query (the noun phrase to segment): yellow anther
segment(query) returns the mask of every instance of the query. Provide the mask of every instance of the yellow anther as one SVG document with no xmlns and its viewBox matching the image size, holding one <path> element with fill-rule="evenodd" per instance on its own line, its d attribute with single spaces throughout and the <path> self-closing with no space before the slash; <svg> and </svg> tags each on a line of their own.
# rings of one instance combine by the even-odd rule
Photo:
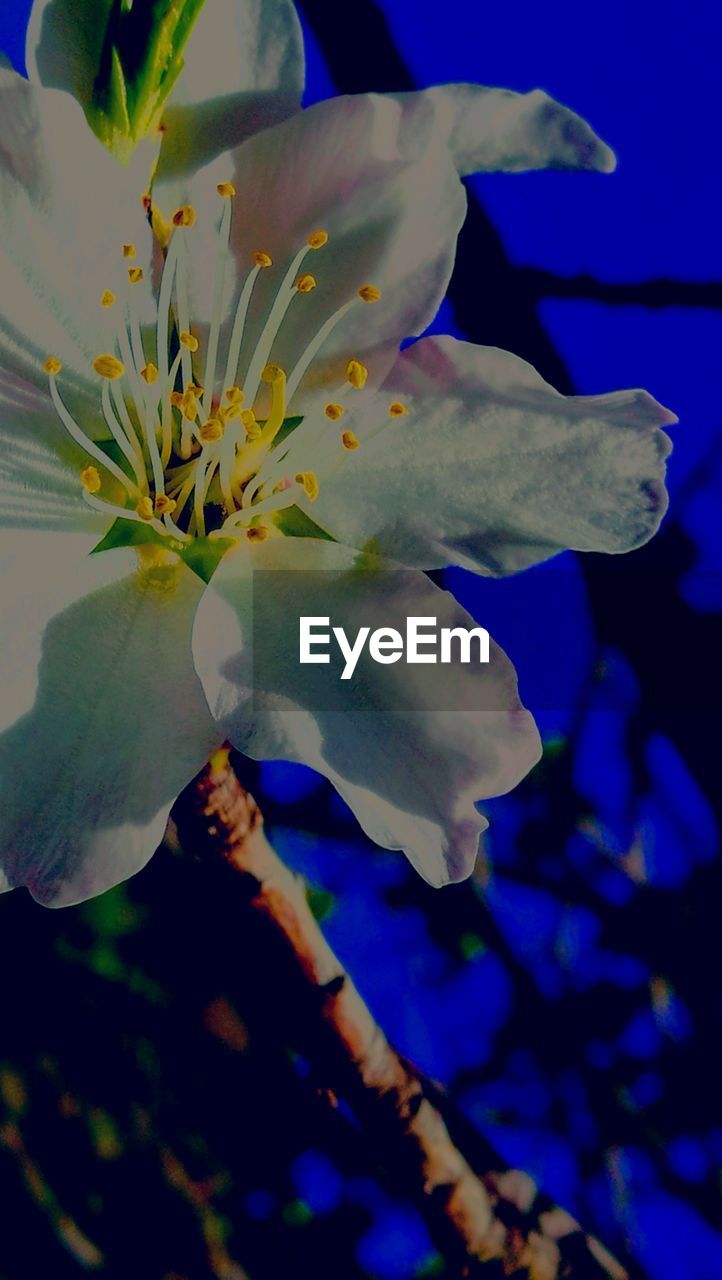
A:
<svg viewBox="0 0 722 1280">
<path fill-rule="evenodd" d="M 332 402 L 326 405 L 324 410 L 326 417 L 333 421 L 339 420 L 343 415 L 345 411 L 344 407 L 340 404 Z"/>
<path fill-rule="evenodd" d="M 100 354 L 93 362 L 93 367 L 96 373 L 105 379 L 110 380 L 114 380 L 122 376 L 125 372 L 125 367 L 121 361 L 111 354 Z"/>
<path fill-rule="evenodd" d="M 267 268 L 271 267 L 273 261 L 271 257 L 268 253 L 261 251 L 256 251 L 253 255 L 254 264 L 262 268 Z"/>
<path fill-rule="evenodd" d="M 192 381 L 187 384 L 186 389 L 187 392 L 191 392 L 197 396 L 203 394 L 204 388 L 200 385 Z"/>
<path fill-rule="evenodd" d="M 298 278 L 295 286 L 298 292 L 303 293 L 309 293 L 317 287 L 317 281 L 311 274 L 305 273 Z"/>
<path fill-rule="evenodd" d="M 264 367 L 261 376 L 262 380 L 270 386 L 284 379 L 286 375 L 281 367 L 276 364 L 270 363 Z"/>
<path fill-rule="evenodd" d="M 140 372 L 140 375 L 148 385 L 155 383 L 158 379 L 159 373 L 158 369 L 153 362 L 148 362 Z"/>
<path fill-rule="evenodd" d="M 265 525 L 259 524 L 248 527 L 246 531 L 246 536 L 249 541 L 261 542 L 266 540 L 269 535 L 269 530 Z"/>
<path fill-rule="evenodd" d="M 170 396 L 169 397 L 171 405 L 175 407 L 180 408 L 182 404 L 183 400 L 183 394 L 175 390 L 170 392 Z"/>
<path fill-rule="evenodd" d="M 62 368 L 62 363 L 57 357 L 51 356 L 45 361 L 43 368 L 46 374 L 53 376 L 58 374 Z"/>
<path fill-rule="evenodd" d="M 207 444 L 216 442 L 222 438 L 224 433 L 224 427 L 222 422 L 217 419 L 210 419 L 200 427 L 200 437 L 203 442 Z"/>
<path fill-rule="evenodd" d="M 196 214 L 192 205 L 183 205 L 174 212 L 172 216 L 172 222 L 174 227 L 191 227 L 195 224 L 196 218 Z"/>
<path fill-rule="evenodd" d="M 308 236 L 307 243 L 311 249 L 317 250 L 322 247 L 327 243 L 329 238 L 328 233 L 324 230 L 318 230 Z"/>
<path fill-rule="evenodd" d="M 128 269 L 128 279 L 131 284 L 136 284 L 143 280 L 143 270 L 139 267 L 133 267 Z"/>
<path fill-rule="evenodd" d="M 380 290 L 376 287 L 372 285 L 365 285 L 358 289 L 358 295 L 365 303 L 373 303 L 379 300 L 382 295 Z"/>
<path fill-rule="evenodd" d="M 341 439 L 344 449 L 351 451 L 358 449 L 360 441 L 352 430 L 345 430 L 342 434 Z"/>
<path fill-rule="evenodd" d="M 315 501 L 319 493 L 319 483 L 316 475 L 313 471 L 298 472 L 295 476 L 296 483 L 302 486 L 306 495 L 310 501 Z"/>
<path fill-rule="evenodd" d="M 240 417 L 246 432 L 247 440 L 252 441 L 256 440 L 260 437 L 262 430 L 256 419 L 254 412 L 249 409 L 241 410 Z"/>
<path fill-rule="evenodd" d="M 125 243 L 122 247 L 122 254 L 125 259 L 136 259 L 136 249 L 134 243 Z"/>
<path fill-rule="evenodd" d="M 232 182 L 222 182 L 217 185 L 217 192 L 222 198 L 227 199 L 234 197 L 236 194 L 236 188 Z"/>
<path fill-rule="evenodd" d="M 226 389 L 225 396 L 229 403 L 233 405 L 239 405 L 243 403 L 245 398 L 243 392 L 240 387 L 235 385 Z"/>
<path fill-rule="evenodd" d="M 181 396 L 179 404 L 183 417 L 190 421 L 196 420 L 199 411 L 198 404 L 193 390 L 186 390 Z"/>
<path fill-rule="evenodd" d="M 351 359 L 348 363 L 346 369 L 346 379 L 355 389 L 363 389 L 366 383 L 368 376 L 368 369 L 359 361 L 355 359 Z"/>
<path fill-rule="evenodd" d="M 180 335 L 180 341 L 182 345 L 190 351 L 195 353 L 198 349 L 199 345 L 198 339 L 193 335 L 187 331 L 183 331 Z"/>
<path fill-rule="evenodd" d="M 170 514 L 174 511 L 177 505 L 176 500 L 170 498 L 164 493 L 160 493 L 156 495 L 154 505 L 155 514 L 159 515 Z"/>
<path fill-rule="evenodd" d="M 153 520 L 154 512 L 154 507 L 153 502 L 147 495 L 140 498 L 136 505 L 135 510 L 142 520 L 147 521 Z"/>
<path fill-rule="evenodd" d="M 101 305 L 105 308 L 110 308 L 116 302 L 116 296 L 110 289 L 105 289 L 101 296 Z"/>
<path fill-rule="evenodd" d="M 241 413 L 241 405 L 229 405 L 227 406 L 219 406 L 217 410 L 217 418 L 224 424 L 229 421 L 239 418 Z"/>
<path fill-rule="evenodd" d="M 80 471 L 80 477 L 82 485 L 86 492 L 93 494 L 97 493 L 101 487 L 101 478 L 98 469 L 93 465 L 87 465 Z"/>
<path fill-rule="evenodd" d="M 409 411 L 405 404 L 401 402 L 393 402 L 389 407 L 389 414 L 393 419 L 408 414 Z"/>
</svg>

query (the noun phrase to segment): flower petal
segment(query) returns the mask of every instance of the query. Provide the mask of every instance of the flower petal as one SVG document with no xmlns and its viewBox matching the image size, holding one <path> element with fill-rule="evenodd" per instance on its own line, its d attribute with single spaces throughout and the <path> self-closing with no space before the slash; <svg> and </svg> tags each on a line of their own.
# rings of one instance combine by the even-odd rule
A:
<svg viewBox="0 0 722 1280">
<path fill-rule="evenodd" d="M 643 390 L 624 391 L 595 396 L 565 397 L 549 386 L 531 366 L 510 353 L 441 337 L 421 340 L 401 354 L 371 412 L 377 423 L 397 399 L 411 410 L 365 440 L 363 420 L 354 425 L 362 447 L 344 458 L 340 469 L 322 489 L 312 511 L 314 519 L 341 541 L 363 548 L 373 539 L 376 550 L 406 564 L 428 568 L 454 563 L 492 574 L 509 573 L 535 564 L 563 549 L 616 553 L 633 549 L 653 536 L 665 511 L 664 462 L 671 445 L 661 428 L 677 419 Z"/>
<path fill-rule="evenodd" d="M 434 87 L 420 92 L 397 95 L 406 113 L 418 111 L 424 98 L 443 100 L 451 110 L 450 146 L 461 176 L 483 171 L 501 171 L 514 172 L 548 168 L 612 172 L 616 163 L 614 153 L 594 132 L 584 119 L 539 89 L 523 94 L 500 88 L 490 88 L 468 83 L 460 83 Z"/>
<path fill-rule="evenodd" d="M 183 54 L 184 65 L 162 117 L 165 131 L 160 177 L 191 170 L 260 129 L 286 117 L 299 108 L 304 82 L 303 40 L 299 21 L 292 0 L 208 0 L 196 21 Z M 34 0 L 26 40 L 26 61 L 30 80 L 42 85 L 66 90 L 87 108 L 97 74 L 111 0 Z"/>
<path fill-rule="evenodd" d="M 214 0 L 204 6 L 188 41 L 183 69 L 163 117 L 164 137 L 158 176 L 161 180 L 194 169 L 253 134 L 288 117 L 299 109 L 304 85 L 304 58 L 302 30 L 292 0 Z"/>
<path fill-rule="evenodd" d="M 83 502 L 80 472 L 89 459 L 68 436 L 54 410 L 48 394 L 0 367 L 0 528 L 54 529 L 67 532 L 87 531 L 97 543 L 109 522 Z"/>
<path fill-rule="evenodd" d="M 260 273 L 253 296 L 245 353 L 251 350 L 290 262 L 315 230 L 327 231 L 330 240 L 319 250 L 310 250 L 301 270 L 314 276 L 318 287 L 293 299 L 270 356 L 290 372 L 311 338 L 341 305 L 352 302 L 351 309 L 323 345 L 323 360 L 315 362 L 311 371 L 315 381 L 341 378 L 350 352 L 371 367 L 371 381 L 380 379 L 393 363 L 401 337 L 423 331 L 435 313 L 449 279 L 466 201 L 447 146 L 448 113 L 444 105 L 429 101 L 407 121 L 397 101 L 376 95 L 358 95 L 325 101 L 246 141 L 231 155 L 199 172 L 192 187 L 191 202 L 209 223 L 218 216 L 217 180 L 232 180 L 239 193 L 233 212 L 232 243 L 242 279 L 253 266 L 253 251 L 263 251 L 272 257 L 273 267 Z M 368 282 L 383 291 L 381 299 L 370 305 L 358 299 L 357 290 Z M 209 287 L 205 270 L 195 288 Z"/>
<path fill-rule="evenodd" d="M 121 245 L 130 240 L 150 250 L 150 238 L 140 199 L 145 187 L 150 156 L 144 148 L 127 169 L 118 165 L 90 131 L 79 106 L 67 93 L 36 88 L 8 68 L 0 68 L 0 204 L 3 232 L 0 248 L 0 289 L 3 301 L 0 323 L 0 359 L 3 365 L 44 387 L 48 382 L 41 366 L 48 355 L 55 355 L 64 363 L 64 378 L 75 381 L 77 391 L 89 396 L 90 361 L 113 337 L 118 318 L 99 303 L 107 287 L 120 296 L 126 284 Z"/>
<path fill-rule="evenodd" d="M 89 557 L 84 535 L 4 532 L 4 568 L 0 582 L 3 600 L 0 645 L 11 665 L 2 690 L 4 721 L 0 742 L 0 860 L 4 877 L 13 888 L 24 883 L 41 903 L 63 906 L 97 894 L 142 868 L 161 840 L 170 806 L 219 741 L 191 662 L 190 630 L 203 583 L 185 568 L 140 574 L 133 552 L 116 550 Z"/>
<path fill-rule="evenodd" d="M 109 15 L 113 7 L 113 0 L 33 0 L 26 32 L 25 59 L 29 80 L 37 85 L 68 91 L 83 107 L 88 106 L 100 65 L 102 49 Z"/>
<path fill-rule="evenodd" d="M 243 544 L 223 560 L 198 610 L 193 641 L 196 666 L 220 728 L 240 750 L 255 758 L 303 761 L 326 776 L 352 808 L 368 836 L 383 847 L 403 850 L 427 881 L 437 885 L 469 875 L 477 853 L 479 834 L 486 824 L 473 802 L 508 790 L 520 780 L 538 759 L 539 745 L 534 722 L 518 701 L 514 671 L 504 653 L 492 645 L 490 665 L 378 666 L 370 660 L 356 668 L 352 684 L 328 679 L 329 667 L 299 665 L 299 615 L 323 615 L 332 589 L 335 606 L 331 624 L 343 626 L 352 638 L 360 625 L 405 625 L 406 615 L 435 616 L 441 625 L 474 626 L 466 612 L 422 574 L 406 571 L 354 574 L 359 557 L 347 548 L 306 538 L 270 538 L 265 543 Z"/>
</svg>

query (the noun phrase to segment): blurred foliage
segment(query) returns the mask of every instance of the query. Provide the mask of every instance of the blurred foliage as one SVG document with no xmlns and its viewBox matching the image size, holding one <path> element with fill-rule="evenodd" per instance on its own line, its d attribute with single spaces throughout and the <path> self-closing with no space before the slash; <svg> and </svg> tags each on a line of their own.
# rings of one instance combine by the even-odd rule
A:
<svg viewBox="0 0 722 1280">
<path fill-rule="evenodd" d="M 469 1121 L 615 1247 L 631 1247 L 654 1275 L 669 1276 L 655 1255 L 673 1222 L 700 1244 L 695 1276 L 717 1278 L 722 1128 L 710 1124 L 718 1088 L 705 931 L 713 936 L 718 869 L 711 859 L 713 828 L 698 791 L 696 820 L 685 817 L 685 872 L 668 837 L 679 787 L 665 789 L 665 769 L 680 769 L 679 759 L 659 748 L 626 796 L 601 785 L 606 749 L 618 766 L 635 734 L 635 711 L 596 711 L 593 690 L 574 737 L 558 743 L 522 789 L 492 805 L 488 880 L 436 892 L 423 885 L 399 856 L 378 852 L 360 840 L 352 817 L 330 789 L 301 767 L 262 766 L 247 777 L 266 810 L 277 849 L 307 877 L 327 935 L 398 1048 L 447 1086 Z M 415 1209 L 384 1178 L 382 1160 L 345 1108 L 327 1097 L 318 1068 L 294 1053 L 294 992 L 283 988 L 283 960 L 269 945 L 243 895 L 229 893 L 227 880 L 191 858 L 163 849 L 140 877 L 92 902 L 56 913 L 42 911 L 20 892 L 3 899 L 2 963 L 12 978 L 3 992 L 0 1154 L 4 1195 L 2 1267 L 7 1280 L 45 1274 L 74 1277 L 82 1270 L 143 1280 L 246 1276 L 264 1280 L 297 1273 L 299 1255 L 313 1260 L 313 1276 L 385 1279 L 448 1275 Z M 635 682 L 620 656 L 608 654 L 599 681 Z M 600 773 L 585 771 L 585 753 L 602 764 Z"/>
</svg>

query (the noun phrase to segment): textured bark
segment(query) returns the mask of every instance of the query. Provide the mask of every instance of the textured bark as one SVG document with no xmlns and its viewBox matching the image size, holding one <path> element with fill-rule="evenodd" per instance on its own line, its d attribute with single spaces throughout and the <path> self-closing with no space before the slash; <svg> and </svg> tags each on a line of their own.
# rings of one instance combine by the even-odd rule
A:
<svg viewBox="0 0 722 1280">
<path fill-rule="evenodd" d="M 351 1107 L 372 1141 L 379 1161 L 398 1187 L 420 1206 L 428 1227 L 453 1274 L 539 1280 L 628 1280 L 628 1273 L 597 1240 L 587 1234 L 572 1217 L 542 1194 L 527 1173 L 509 1168 L 488 1143 L 463 1126 L 444 1093 L 393 1048 L 325 938 L 308 905 L 302 880 L 286 867 L 267 840 L 258 806 L 236 777 L 227 751 L 220 751 L 181 797 L 175 813 L 181 845 L 205 859 L 226 864 L 244 890 L 245 899 L 280 943 L 297 978 L 303 1009 L 294 1008 L 293 1024 L 302 1030 L 302 1050 L 310 1059 L 323 1096 L 334 1106 L 339 1096 Z"/>
</svg>

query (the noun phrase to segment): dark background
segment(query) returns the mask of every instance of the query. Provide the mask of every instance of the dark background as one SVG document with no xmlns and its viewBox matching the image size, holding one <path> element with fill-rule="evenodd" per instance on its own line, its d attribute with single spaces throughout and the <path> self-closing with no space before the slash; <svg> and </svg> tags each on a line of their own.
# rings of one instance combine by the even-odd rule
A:
<svg viewBox="0 0 722 1280">
<path fill-rule="evenodd" d="M 325 931 L 397 1047 L 447 1086 L 467 1118 L 616 1250 L 633 1255 L 652 1280 L 721 1280 L 722 1117 L 719 1106 L 720 928 L 720 574 L 722 262 L 719 210 L 720 155 L 717 93 L 722 12 L 709 1 L 664 11 L 644 3 L 510 3 L 310 0 L 302 8 L 309 39 L 309 102 L 337 91 L 389 90 L 465 78 L 525 90 L 539 85 L 586 116 L 620 156 L 615 175 L 489 175 L 469 182 L 470 211 L 448 300 L 434 329 L 509 348 L 529 359 L 561 390 L 590 393 L 641 384 L 680 414 L 670 475 L 673 507 L 652 545 L 620 561 L 571 557 L 497 585 L 454 571 L 448 581 L 516 661 L 526 702 L 538 715 L 548 746 L 543 764 L 514 795 L 489 804 L 488 877 L 437 893 L 425 887 L 398 857 L 370 849 L 340 801 L 308 771 L 279 765 L 248 772 L 281 853 L 306 874 Z M 293 1016 L 272 954 L 245 906 L 201 865 L 162 850 L 140 877 L 94 902 L 58 913 L 45 912 L 19 892 L 0 899 L 0 1099 L 0 1280 L 77 1277 L 84 1272 L 143 1280 L 271 1279 L 309 1274 L 321 1280 L 400 1280 L 446 1274 L 417 1211 L 379 1171 L 379 1153 L 343 1109 L 329 1110 L 307 1063 L 289 1048 Z M 18 61 L 28 3 L 15 2 L 0 12 L 0 46 Z"/>
</svg>

